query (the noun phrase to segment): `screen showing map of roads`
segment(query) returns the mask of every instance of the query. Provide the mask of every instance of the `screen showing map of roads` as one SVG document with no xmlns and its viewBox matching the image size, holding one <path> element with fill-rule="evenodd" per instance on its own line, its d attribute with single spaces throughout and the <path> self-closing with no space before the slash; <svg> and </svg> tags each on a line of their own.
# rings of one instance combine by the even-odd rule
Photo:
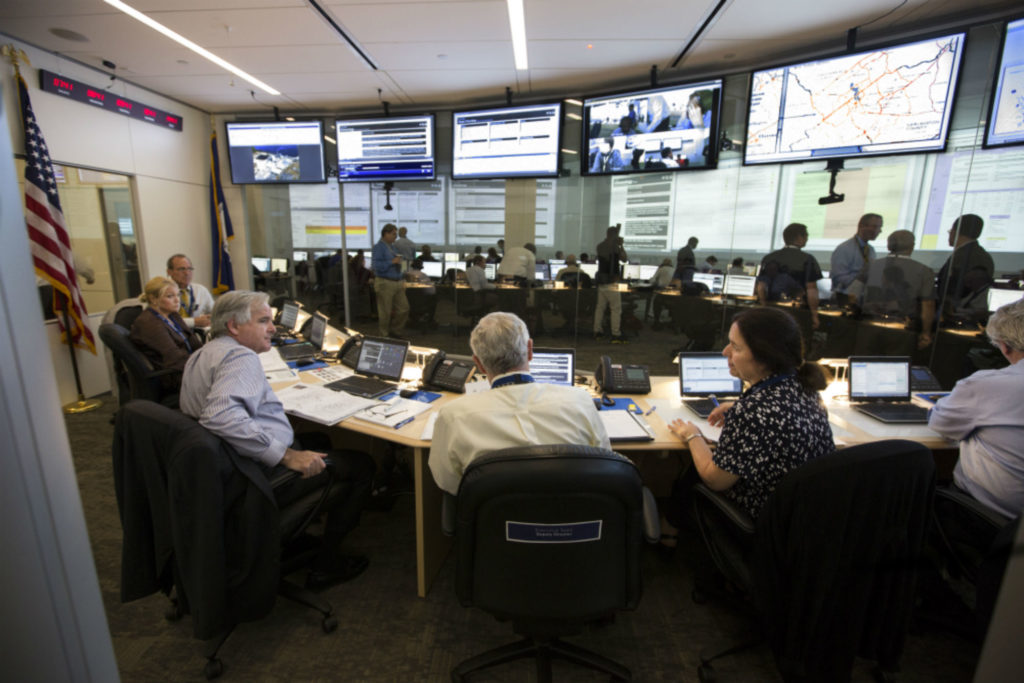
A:
<svg viewBox="0 0 1024 683">
<path fill-rule="evenodd" d="M 960 33 L 917 42 L 755 72 L 752 77 L 744 163 L 771 163 L 940 150 L 944 149 L 965 35 Z"/>
</svg>

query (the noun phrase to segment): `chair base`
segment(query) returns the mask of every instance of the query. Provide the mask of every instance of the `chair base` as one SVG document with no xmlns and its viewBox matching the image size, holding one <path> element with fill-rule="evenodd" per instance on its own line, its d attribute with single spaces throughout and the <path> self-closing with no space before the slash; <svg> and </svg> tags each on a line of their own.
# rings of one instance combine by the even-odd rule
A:
<svg viewBox="0 0 1024 683">
<path fill-rule="evenodd" d="M 698 666 L 698 680 L 702 683 L 710 683 L 715 680 L 715 674 L 712 662 L 730 655 L 750 649 L 759 645 L 766 640 L 763 633 L 755 633 L 749 635 L 740 641 L 723 649 L 710 654 L 705 651 L 701 651 L 699 656 L 700 662 Z"/>
<path fill-rule="evenodd" d="M 539 639 L 529 637 L 517 642 L 498 647 L 465 660 L 452 670 L 451 679 L 453 683 L 461 683 L 470 674 L 501 664 L 523 658 L 536 657 L 538 683 L 550 683 L 552 679 L 551 666 L 552 659 L 560 659 L 608 674 L 616 681 L 632 681 L 631 672 L 627 668 L 616 662 L 584 648 L 568 643 L 557 638 Z"/>
</svg>

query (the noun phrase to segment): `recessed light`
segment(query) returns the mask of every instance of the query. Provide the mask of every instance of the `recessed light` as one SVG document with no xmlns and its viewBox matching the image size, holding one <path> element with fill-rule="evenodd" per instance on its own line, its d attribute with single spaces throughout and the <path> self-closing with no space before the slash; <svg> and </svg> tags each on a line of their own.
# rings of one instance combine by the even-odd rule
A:
<svg viewBox="0 0 1024 683">
<path fill-rule="evenodd" d="M 88 38 L 82 34 L 69 29 L 55 27 L 49 29 L 49 32 L 57 37 L 70 41 L 77 42 L 89 42 Z"/>
</svg>

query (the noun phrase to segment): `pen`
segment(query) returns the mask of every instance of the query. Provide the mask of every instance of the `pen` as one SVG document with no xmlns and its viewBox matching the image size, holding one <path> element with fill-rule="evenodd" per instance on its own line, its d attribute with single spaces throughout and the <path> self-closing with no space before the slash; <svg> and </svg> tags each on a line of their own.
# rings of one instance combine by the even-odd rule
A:
<svg viewBox="0 0 1024 683">
<path fill-rule="evenodd" d="M 650 416 L 652 413 L 656 411 L 657 407 L 658 406 L 653 406 L 644 414 L 645 418 L 646 416 Z"/>
<path fill-rule="evenodd" d="M 416 416 L 412 416 L 402 421 L 395 425 L 394 429 L 399 429 L 404 426 L 408 424 L 414 420 Z"/>
<path fill-rule="evenodd" d="M 712 394 L 709 397 L 715 407 L 719 407 L 720 405 L 719 401 L 718 401 L 716 396 Z"/>
</svg>

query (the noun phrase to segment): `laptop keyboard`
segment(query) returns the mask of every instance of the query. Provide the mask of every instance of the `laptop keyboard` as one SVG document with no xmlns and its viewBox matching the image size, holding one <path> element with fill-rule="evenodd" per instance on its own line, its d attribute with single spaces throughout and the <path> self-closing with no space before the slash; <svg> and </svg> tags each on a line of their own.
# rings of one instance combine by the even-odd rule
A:
<svg viewBox="0 0 1024 683">
<path fill-rule="evenodd" d="M 868 404 L 856 406 L 857 410 L 877 419 L 887 422 L 912 423 L 928 423 L 928 409 L 911 403 L 902 403 L 900 404 Z"/>
<path fill-rule="evenodd" d="M 687 407 L 698 415 L 703 418 L 707 418 L 717 405 L 710 399 L 684 399 L 684 403 Z"/>
<path fill-rule="evenodd" d="M 312 358 L 316 352 L 316 348 L 311 344 L 307 342 L 300 342 L 292 344 L 286 344 L 279 347 L 279 353 L 282 359 L 286 361 L 292 361 L 304 358 Z"/>
<path fill-rule="evenodd" d="M 326 384 L 326 388 L 336 391 L 344 391 L 359 396 L 367 398 L 373 398 L 395 389 L 397 385 L 382 380 L 356 375 L 354 375 Z"/>
</svg>

